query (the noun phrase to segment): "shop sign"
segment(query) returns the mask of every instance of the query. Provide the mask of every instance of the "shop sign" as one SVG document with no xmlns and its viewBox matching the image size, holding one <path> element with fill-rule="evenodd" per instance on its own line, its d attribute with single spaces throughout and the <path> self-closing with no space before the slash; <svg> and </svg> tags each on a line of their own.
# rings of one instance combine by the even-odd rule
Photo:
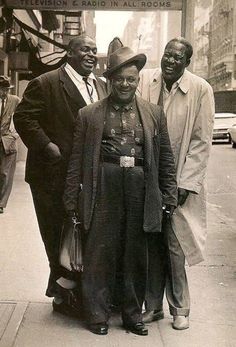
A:
<svg viewBox="0 0 236 347">
<path fill-rule="evenodd" d="M 133 0 L 129 1 L 123 0 L 6 0 L 5 2 L 8 7 L 22 9 L 28 9 L 51 10 L 91 10 L 115 10 L 122 11 L 120 10 L 139 11 L 167 10 L 182 10 L 182 0 L 171 0 L 167 1 L 155 0 Z"/>
</svg>

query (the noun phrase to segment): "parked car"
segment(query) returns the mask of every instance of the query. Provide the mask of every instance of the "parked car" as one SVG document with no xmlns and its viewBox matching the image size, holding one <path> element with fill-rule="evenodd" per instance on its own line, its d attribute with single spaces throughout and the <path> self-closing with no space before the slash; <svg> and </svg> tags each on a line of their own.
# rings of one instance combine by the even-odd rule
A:
<svg viewBox="0 0 236 347">
<path fill-rule="evenodd" d="M 231 143 L 231 136 L 229 133 L 229 128 L 231 128 L 235 123 L 236 125 L 236 114 L 234 113 L 215 113 L 215 119 L 213 131 L 213 140 L 220 139 L 228 139 L 229 143 Z"/>
<path fill-rule="evenodd" d="M 232 147 L 235 148 L 236 148 L 236 121 L 230 129 L 229 127 L 229 132 L 231 139 L 232 143 Z"/>
</svg>

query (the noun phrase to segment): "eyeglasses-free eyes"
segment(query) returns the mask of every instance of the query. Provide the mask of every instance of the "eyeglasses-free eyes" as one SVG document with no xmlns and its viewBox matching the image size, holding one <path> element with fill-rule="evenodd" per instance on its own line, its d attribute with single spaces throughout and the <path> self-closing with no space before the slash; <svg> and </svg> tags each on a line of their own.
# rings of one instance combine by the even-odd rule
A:
<svg viewBox="0 0 236 347">
<path fill-rule="evenodd" d="M 129 77 L 125 78 L 118 76 L 116 77 L 114 77 L 113 80 L 115 82 L 118 84 L 122 84 L 124 83 L 131 84 L 136 82 L 137 80 L 137 78 L 133 77 Z"/>
<path fill-rule="evenodd" d="M 185 56 L 183 53 L 183 55 L 168 53 L 170 52 L 165 52 L 163 56 L 163 59 L 168 60 L 173 58 L 175 62 L 181 62 Z"/>
</svg>

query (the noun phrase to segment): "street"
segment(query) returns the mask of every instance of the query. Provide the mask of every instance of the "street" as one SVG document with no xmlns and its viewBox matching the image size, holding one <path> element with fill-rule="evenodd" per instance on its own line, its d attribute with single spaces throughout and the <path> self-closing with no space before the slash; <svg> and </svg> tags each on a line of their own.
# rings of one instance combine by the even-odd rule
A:
<svg viewBox="0 0 236 347">
<path fill-rule="evenodd" d="M 149 337 L 142 337 L 126 332 L 122 329 L 120 317 L 115 316 L 111 318 L 109 334 L 105 337 L 92 334 L 77 320 L 67 318 L 59 314 L 53 313 L 50 299 L 44 296 L 48 274 L 48 267 L 45 253 L 38 229 L 36 218 L 28 185 L 24 181 L 24 162 L 18 162 L 13 189 L 7 208 L 0 217 L 1 242 L 0 247 L 0 347 L 94 347 L 105 346 L 114 347 L 163 347 L 231 347 L 236 346 L 236 201 L 236 150 L 226 143 L 215 143 L 212 148 L 208 170 L 207 182 L 208 190 L 208 236 L 205 261 L 191 268 L 187 267 L 191 299 L 190 329 L 183 331 L 176 331 L 172 329 L 171 324 L 172 320 L 165 302 L 165 319 L 160 321 L 149 324 Z"/>
</svg>

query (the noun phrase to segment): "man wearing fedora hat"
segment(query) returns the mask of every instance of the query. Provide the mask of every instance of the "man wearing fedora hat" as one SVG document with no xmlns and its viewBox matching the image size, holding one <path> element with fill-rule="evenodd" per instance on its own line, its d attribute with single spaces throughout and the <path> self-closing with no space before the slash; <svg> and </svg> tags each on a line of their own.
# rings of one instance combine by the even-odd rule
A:
<svg viewBox="0 0 236 347">
<path fill-rule="evenodd" d="M 110 80 L 111 92 L 107 98 L 80 110 L 76 123 L 72 153 L 69 163 L 64 196 L 65 208 L 69 214 L 76 212 L 80 214 L 84 229 L 84 271 L 82 277 L 82 291 L 88 326 L 93 333 L 104 335 L 108 333 L 108 323 L 113 295 L 116 285 L 117 272 L 122 268 L 121 307 L 123 324 L 126 329 L 138 335 L 147 335 L 148 331 L 142 321 L 142 304 L 145 297 L 147 268 L 146 238 L 148 233 L 160 232 L 163 204 L 167 205 L 167 211 L 171 213 L 177 202 L 174 162 L 169 140 L 164 114 L 159 106 L 153 105 L 134 95 L 139 81 L 139 73 L 146 61 L 145 54 L 136 54 L 127 47 L 121 47 L 110 56 L 108 67 L 103 75 Z"/>
<path fill-rule="evenodd" d="M 10 83 L 10 79 L 6 76 L 1 75 L 0 78 L 0 135 L 0 201 L 0 213 L 3 213 L 7 203 L 12 188 L 13 180 L 16 164 L 17 149 L 16 146 L 16 139 L 19 137 L 14 128 L 12 118 L 14 112 L 17 106 L 20 101 L 19 97 L 13 95 L 9 95 L 10 91 L 13 87 Z"/>
</svg>

